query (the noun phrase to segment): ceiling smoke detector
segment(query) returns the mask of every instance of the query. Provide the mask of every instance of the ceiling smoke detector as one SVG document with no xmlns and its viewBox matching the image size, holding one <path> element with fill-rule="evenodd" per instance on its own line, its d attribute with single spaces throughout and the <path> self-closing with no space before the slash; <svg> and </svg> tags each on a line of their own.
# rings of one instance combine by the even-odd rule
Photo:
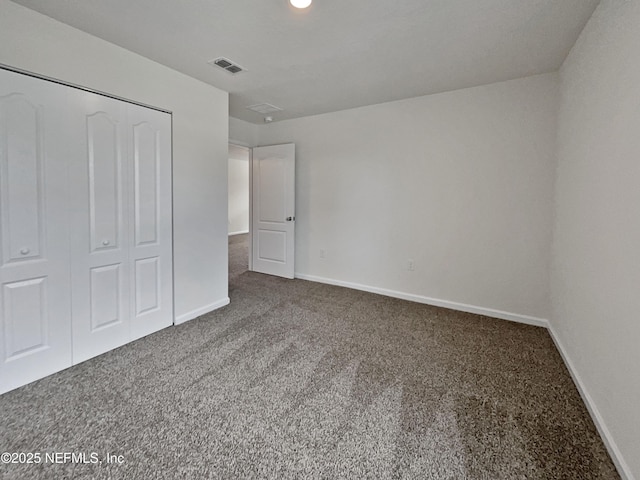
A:
<svg viewBox="0 0 640 480">
<path fill-rule="evenodd" d="M 236 74 L 246 70 L 245 68 L 230 60 L 224 57 L 220 57 L 215 59 L 208 62 L 206 62 L 213 66 L 214 65 L 221 68 L 231 74 Z"/>
</svg>

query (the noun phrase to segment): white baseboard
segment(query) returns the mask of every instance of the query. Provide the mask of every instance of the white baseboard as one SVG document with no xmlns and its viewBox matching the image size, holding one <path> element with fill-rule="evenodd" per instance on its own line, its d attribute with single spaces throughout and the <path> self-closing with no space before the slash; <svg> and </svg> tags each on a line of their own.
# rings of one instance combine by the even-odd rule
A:
<svg viewBox="0 0 640 480">
<path fill-rule="evenodd" d="M 548 328 L 549 322 L 545 319 L 482 307 L 428 297 L 420 295 L 406 293 L 387 289 L 338 280 L 311 275 L 296 273 L 295 278 L 350 288 L 354 289 L 415 302 L 435 306 L 506 320 L 531 325 Z"/>
<path fill-rule="evenodd" d="M 230 302 L 229 296 L 226 298 L 208 305 L 179 316 L 175 318 L 174 324 L 177 325 L 181 324 L 222 307 L 227 306 Z"/>
<path fill-rule="evenodd" d="M 230 232 L 229 231 L 228 236 L 232 236 L 242 234 L 248 234 L 249 232 L 249 230 L 244 230 L 242 231 Z"/>
<path fill-rule="evenodd" d="M 548 330 L 573 380 L 606 447 L 619 473 L 623 480 L 636 480 L 615 442 L 600 413 L 592 398 L 589 394 L 583 382 L 560 339 L 551 325 L 549 325 Z"/>
</svg>

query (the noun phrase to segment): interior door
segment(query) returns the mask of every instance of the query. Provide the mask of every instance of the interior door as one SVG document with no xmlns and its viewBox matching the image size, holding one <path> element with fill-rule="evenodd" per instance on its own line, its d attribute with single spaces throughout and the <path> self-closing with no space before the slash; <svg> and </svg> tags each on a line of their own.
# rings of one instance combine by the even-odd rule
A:
<svg viewBox="0 0 640 480">
<path fill-rule="evenodd" d="M 252 156 L 252 270 L 259 272 L 294 279 L 295 213 L 295 144 L 283 144 L 253 148 Z"/>
<path fill-rule="evenodd" d="M 69 233 L 66 220 L 67 191 L 66 164 L 68 142 L 65 141 L 64 91 L 61 96 L 58 86 L 23 75 L 0 69 L 0 394 L 55 372 L 71 365 L 71 326 L 69 274 Z"/>
</svg>

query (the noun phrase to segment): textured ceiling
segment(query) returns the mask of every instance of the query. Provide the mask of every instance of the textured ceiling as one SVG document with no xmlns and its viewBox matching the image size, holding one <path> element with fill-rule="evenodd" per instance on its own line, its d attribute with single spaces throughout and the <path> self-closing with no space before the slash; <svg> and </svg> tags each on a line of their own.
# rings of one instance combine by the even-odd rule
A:
<svg viewBox="0 0 640 480">
<path fill-rule="evenodd" d="M 230 116 L 262 124 L 264 115 L 247 110 L 245 106 L 266 102 L 285 109 L 272 115 L 275 121 L 469 87 L 557 70 L 600 0 L 317 0 L 304 12 L 294 11 L 284 0 L 14 0 L 18 3 L 230 92 Z M 206 62 L 222 55 L 245 67 L 247 71 L 234 76 Z"/>
</svg>

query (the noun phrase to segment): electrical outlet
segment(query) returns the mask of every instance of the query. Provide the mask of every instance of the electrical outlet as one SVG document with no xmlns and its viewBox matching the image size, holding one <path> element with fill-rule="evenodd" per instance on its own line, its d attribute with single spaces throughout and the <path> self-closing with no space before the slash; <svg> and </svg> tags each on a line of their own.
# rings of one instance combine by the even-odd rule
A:
<svg viewBox="0 0 640 480">
<path fill-rule="evenodd" d="M 407 262 L 407 270 L 410 271 L 415 271 L 415 264 L 414 260 L 410 259 Z"/>
<path fill-rule="evenodd" d="M 326 258 L 326 251 L 324 249 L 320 249 L 319 254 L 320 258 L 322 259 Z"/>
</svg>

